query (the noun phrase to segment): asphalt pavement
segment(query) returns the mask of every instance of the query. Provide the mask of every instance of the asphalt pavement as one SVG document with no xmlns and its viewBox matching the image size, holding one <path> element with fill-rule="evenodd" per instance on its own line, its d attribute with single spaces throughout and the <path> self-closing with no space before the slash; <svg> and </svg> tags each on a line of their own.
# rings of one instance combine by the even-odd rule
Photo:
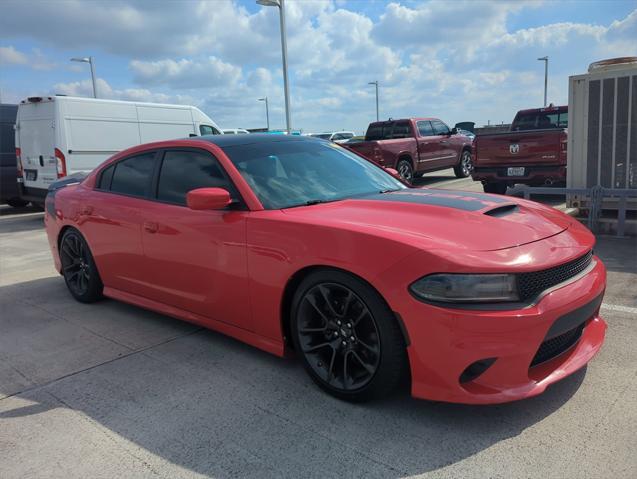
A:
<svg viewBox="0 0 637 479">
<path fill-rule="evenodd" d="M 481 407 L 445 404 L 412 399 L 404 394 L 360 406 L 341 402 L 317 390 L 295 359 L 279 359 L 217 333 L 109 299 L 88 306 L 73 301 L 52 265 L 41 213 L 28 209 L 14 210 L 2 205 L 0 209 L 0 478 L 220 477 L 363 477 L 367 478 L 458 477 L 624 478 L 637 476 L 637 286 L 637 240 L 599 237 L 596 250 L 608 267 L 609 281 L 602 312 L 609 325 L 606 342 L 600 354 L 584 369 L 551 387 L 540 397 L 504 405 Z M 468 180 L 455 180 L 446 172 L 419 180 L 424 185 L 469 189 L 479 187 Z"/>
</svg>

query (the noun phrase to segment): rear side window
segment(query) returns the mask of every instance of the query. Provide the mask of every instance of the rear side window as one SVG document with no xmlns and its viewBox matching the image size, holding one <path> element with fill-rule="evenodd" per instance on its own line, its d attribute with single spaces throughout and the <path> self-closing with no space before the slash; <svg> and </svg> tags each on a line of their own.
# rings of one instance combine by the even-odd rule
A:
<svg viewBox="0 0 637 479">
<path fill-rule="evenodd" d="M 433 120 L 432 123 L 431 121 L 435 135 L 446 135 L 450 133 L 448 126 L 441 121 L 437 120 Z"/>
<path fill-rule="evenodd" d="M 367 131 L 366 136 L 366 141 L 375 141 L 388 139 L 391 137 L 393 122 L 389 122 L 385 123 L 377 123 L 370 126 Z"/>
<path fill-rule="evenodd" d="M 200 125 L 200 134 L 203 135 L 217 135 L 221 133 L 215 128 L 211 126 L 207 125 Z"/>
<path fill-rule="evenodd" d="M 98 189 L 106 190 L 110 190 L 113 175 L 116 165 L 113 165 L 102 171 L 98 185 Z"/>
<path fill-rule="evenodd" d="M 420 136 L 426 137 L 427 136 L 433 136 L 434 132 L 430 122 L 428 121 L 418 121 L 417 124 Z"/>
<path fill-rule="evenodd" d="M 191 151 L 167 151 L 164 156 L 160 172 L 157 193 L 157 199 L 163 201 L 186 206 L 186 196 L 188 192 L 194 189 L 206 187 L 219 187 L 227 189 L 233 198 L 237 197 L 235 190 L 223 171 L 217 160 L 208 153 Z"/>
<path fill-rule="evenodd" d="M 394 139 L 407 138 L 412 136 L 410 123 L 406 121 L 404 122 L 395 122 L 392 132 L 392 138 Z"/>
<path fill-rule="evenodd" d="M 155 160 L 155 152 L 151 152 L 128 158 L 117 163 L 113 172 L 110 190 L 112 192 L 141 197 L 146 196 L 154 168 Z"/>
</svg>

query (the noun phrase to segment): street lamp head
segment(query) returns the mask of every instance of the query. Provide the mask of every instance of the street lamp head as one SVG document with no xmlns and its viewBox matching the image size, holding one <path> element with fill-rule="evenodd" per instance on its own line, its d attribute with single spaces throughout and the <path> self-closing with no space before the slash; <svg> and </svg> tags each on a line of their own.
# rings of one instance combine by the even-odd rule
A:
<svg viewBox="0 0 637 479">
<path fill-rule="evenodd" d="M 281 6 L 279 0 L 256 0 L 256 3 L 263 6 L 272 6 L 279 7 Z"/>
<path fill-rule="evenodd" d="M 267 99 L 267 97 L 263 97 L 265 98 L 259 98 L 258 101 L 266 101 Z"/>
<path fill-rule="evenodd" d="M 90 62 L 90 58 L 88 57 L 73 57 L 75 58 L 71 58 L 70 61 L 83 62 L 89 63 Z"/>
<path fill-rule="evenodd" d="M 373 81 L 368 83 L 370 85 L 377 85 L 378 83 L 378 81 Z"/>
<path fill-rule="evenodd" d="M 548 56 L 545 56 L 543 57 L 536 59 L 539 61 L 548 61 Z"/>
</svg>

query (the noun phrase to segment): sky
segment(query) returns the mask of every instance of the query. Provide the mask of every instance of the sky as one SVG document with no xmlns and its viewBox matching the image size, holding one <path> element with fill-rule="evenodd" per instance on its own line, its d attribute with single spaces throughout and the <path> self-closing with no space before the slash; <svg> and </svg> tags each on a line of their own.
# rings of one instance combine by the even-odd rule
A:
<svg viewBox="0 0 637 479">
<path fill-rule="evenodd" d="M 567 104 L 569 75 L 585 73 L 590 63 L 605 58 L 637 55 L 637 1 L 465 1 L 285 0 L 288 48 L 292 127 L 309 133 L 346 129 L 361 134 L 375 117 L 375 93 L 370 81 L 379 81 L 380 119 L 434 115 L 451 125 L 461 121 L 473 121 L 479 124 L 510 122 L 517 110 L 543 106 L 544 65 L 536 58 L 549 55 L 548 102 Z M 89 65 L 69 61 L 70 57 L 94 56 L 99 97 L 106 98 L 196 105 L 223 128 L 265 128 L 265 108 L 258 98 L 269 98 L 271 128 L 285 127 L 280 34 L 278 8 L 258 6 L 254 0 L 173 1 L 153 0 L 67 1 L 3 0 L 0 19 L 0 98 L 3 103 L 16 103 L 29 96 L 57 94 L 92 96 Z"/>
</svg>

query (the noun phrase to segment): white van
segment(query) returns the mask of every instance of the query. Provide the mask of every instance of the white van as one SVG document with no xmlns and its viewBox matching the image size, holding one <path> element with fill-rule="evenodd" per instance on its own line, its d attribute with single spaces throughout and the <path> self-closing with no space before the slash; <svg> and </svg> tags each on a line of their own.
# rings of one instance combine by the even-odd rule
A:
<svg viewBox="0 0 637 479">
<path fill-rule="evenodd" d="M 88 172 L 115 153 L 132 146 L 159 140 L 166 140 L 211 134 L 221 134 L 221 130 L 209 117 L 194 106 L 146 103 L 60 96 L 45 97 L 30 97 L 19 104 L 16 122 L 15 141 L 19 173 L 18 182 L 22 184 L 20 194 L 23 199 L 42 204 L 49 185 L 60 178 L 78 172 Z"/>
</svg>

